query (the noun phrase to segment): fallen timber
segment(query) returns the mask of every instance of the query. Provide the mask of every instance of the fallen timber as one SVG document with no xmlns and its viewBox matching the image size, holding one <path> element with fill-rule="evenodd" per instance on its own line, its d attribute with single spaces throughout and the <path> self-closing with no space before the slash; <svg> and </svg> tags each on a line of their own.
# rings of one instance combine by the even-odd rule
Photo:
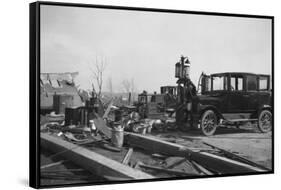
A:
<svg viewBox="0 0 281 190">
<path fill-rule="evenodd" d="M 151 179 L 155 177 L 139 170 L 134 169 L 130 167 L 113 160 L 82 147 L 78 146 L 66 141 L 56 137 L 49 135 L 50 134 L 41 133 L 41 145 L 43 148 L 50 149 L 55 152 L 59 152 L 66 151 L 61 156 L 69 160 L 93 173 L 106 178 L 111 179 L 133 180 L 134 179 Z"/>
<path fill-rule="evenodd" d="M 125 138 L 125 145 L 128 149 L 128 152 L 124 149 L 119 151 L 117 155 L 112 152 L 105 153 L 105 149 L 87 148 L 83 147 L 83 143 L 73 144 L 59 137 L 44 133 L 41 133 L 41 144 L 43 148 L 50 149 L 56 153 L 63 152 L 62 157 L 69 160 L 91 172 L 99 176 L 101 176 L 109 180 L 121 180 L 144 179 L 154 179 L 152 178 L 163 177 L 155 174 L 158 174 L 153 171 L 151 175 L 147 170 L 154 171 L 164 174 L 164 173 L 176 176 L 193 176 L 204 175 L 227 174 L 235 174 L 263 172 L 269 171 L 266 169 L 241 160 L 233 159 L 219 155 L 213 154 L 205 150 L 201 151 L 195 150 L 191 147 L 171 142 L 166 141 L 151 135 L 142 135 L 128 132 L 124 132 Z M 183 157 L 182 162 L 175 163 L 172 167 L 150 164 L 136 164 L 134 168 L 130 167 L 134 163 L 142 162 L 142 157 L 138 149 L 144 150 L 146 154 L 151 156 L 159 154 L 163 157 Z M 111 137 L 111 129 L 106 124 L 102 118 L 99 117 L 93 120 L 99 131 L 108 139 Z M 173 167 L 184 162 L 186 160 L 194 165 L 198 173 L 187 172 L 182 172 L 174 169 Z M 129 164 L 131 156 L 134 161 Z M 131 149 L 136 147 L 136 152 Z M 216 149 L 216 147 L 211 148 Z"/>
<path fill-rule="evenodd" d="M 254 166 L 244 163 L 233 160 L 228 158 L 215 155 L 210 153 L 204 152 L 195 152 L 189 149 L 185 146 L 161 140 L 154 137 L 149 136 L 145 136 L 133 133 L 126 133 L 126 140 L 129 145 L 135 147 L 142 148 L 153 153 L 157 153 L 171 156 L 178 156 L 185 157 L 189 160 L 194 161 L 212 172 L 214 172 L 217 174 L 235 174 L 248 173 L 261 172 L 265 172 L 268 170 Z"/>
</svg>

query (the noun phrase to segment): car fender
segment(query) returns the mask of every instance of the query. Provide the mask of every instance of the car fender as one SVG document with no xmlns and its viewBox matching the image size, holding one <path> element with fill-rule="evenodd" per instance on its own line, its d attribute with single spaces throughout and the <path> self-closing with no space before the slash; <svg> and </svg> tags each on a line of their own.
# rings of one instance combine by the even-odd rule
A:
<svg viewBox="0 0 281 190">
<path fill-rule="evenodd" d="M 272 106 L 267 104 L 263 104 L 265 105 L 261 105 L 258 110 L 258 113 L 262 111 L 263 110 L 267 110 L 272 111 Z"/>
<path fill-rule="evenodd" d="M 200 114 L 199 118 L 201 118 L 202 114 L 207 110 L 212 110 L 217 114 L 218 118 L 223 118 L 223 117 L 220 111 L 213 105 L 203 105 L 199 104 L 198 106 L 199 116 Z"/>
</svg>

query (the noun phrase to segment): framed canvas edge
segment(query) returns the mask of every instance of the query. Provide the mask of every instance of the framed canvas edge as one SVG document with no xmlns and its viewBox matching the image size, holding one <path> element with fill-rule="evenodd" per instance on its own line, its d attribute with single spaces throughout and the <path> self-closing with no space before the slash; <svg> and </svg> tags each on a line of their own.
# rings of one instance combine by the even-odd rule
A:
<svg viewBox="0 0 281 190">
<path fill-rule="evenodd" d="M 29 140 L 29 183 L 30 187 L 36 188 L 40 188 L 40 168 L 39 170 L 40 162 L 40 143 L 39 128 L 38 128 L 40 120 L 39 114 L 39 105 L 40 107 L 39 100 L 40 96 L 39 95 L 39 89 L 38 82 L 40 77 L 39 73 L 40 73 L 39 65 L 40 67 L 40 60 L 38 51 L 40 51 L 39 39 L 40 31 L 40 19 L 39 6 L 40 6 L 38 2 L 33 2 L 35 3 L 30 3 L 29 8 L 29 48 L 30 50 L 29 55 L 29 59 L 30 63 L 29 68 L 30 73 L 29 80 Z"/>
<path fill-rule="evenodd" d="M 264 15 L 243 14 L 214 12 L 196 11 L 183 10 L 161 9 L 155 8 L 133 7 L 106 5 L 75 3 L 41 1 L 37 1 L 29 4 L 29 63 L 30 61 L 29 68 L 30 73 L 29 76 L 29 186 L 35 188 L 46 188 L 69 187 L 97 185 L 104 185 L 142 182 L 163 181 L 177 180 L 196 179 L 226 177 L 245 176 L 252 175 L 273 174 L 275 173 L 274 156 L 274 148 L 275 136 L 274 129 L 275 125 L 274 116 L 275 109 L 274 102 L 274 87 L 275 89 L 274 80 L 274 16 Z M 40 5 L 65 6 L 72 7 L 91 8 L 112 9 L 121 10 L 144 11 L 152 12 L 175 13 L 203 15 L 215 16 L 238 17 L 264 19 L 271 19 L 271 51 L 272 59 L 271 63 L 272 67 L 271 73 L 272 77 L 272 116 L 273 120 L 272 137 L 272 169 L 267 172 L 255 172 L 239 174 L 229 174 L 194 177 L 181 177 L 163 178 L 139 180 L 117 181 L 80 183 L 74 184 L 52 185 L 40 185 L 40 132 L 39 128 L 40 124 L 40 71 Z"/>
</svg>

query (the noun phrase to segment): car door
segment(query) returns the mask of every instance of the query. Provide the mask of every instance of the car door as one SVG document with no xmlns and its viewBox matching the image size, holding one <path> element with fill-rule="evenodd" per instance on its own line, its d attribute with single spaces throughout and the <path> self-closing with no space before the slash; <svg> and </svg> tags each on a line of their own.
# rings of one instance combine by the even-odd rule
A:
<svg viewBox="0 0 281 190">
<path fill-rule="evenodd" d="M 228 76 L 224 74 L 218 74 L 214 75 L 211 75 L 211 92 L 206 94 L 208 94 L 208 95 L 215 98 L 217 100 L 212 103 L 219 111 L 219 112 L 224 113 L 228 111 L 228 93 L 229 95 L 228 86 Z M 205 91 L 204 94 L 206 93 Z"/>
<path fill-rule="evenodd" d="M 245 88 L 245 79 L 243 75 L 236 74 L 232 74 L 230 75 L 229 86 L 228 105 L 228 109 L 227 112 L 230 113 L 241 113 L 245 112 L 246 109 L 247 111 L 247 99 L 249 98 L 249 94 L 246 93 Z"/>
<path fill-rule="evenodd" d="M 245 107 L 244 111 L 247 112 L 252 112 L 258 109 L 259 105 L 259 100 L 258 83 L 258 77 L 255 75 L 247 75 L 246 78 L 246 90 L 244 95 Z"/>
</svg>

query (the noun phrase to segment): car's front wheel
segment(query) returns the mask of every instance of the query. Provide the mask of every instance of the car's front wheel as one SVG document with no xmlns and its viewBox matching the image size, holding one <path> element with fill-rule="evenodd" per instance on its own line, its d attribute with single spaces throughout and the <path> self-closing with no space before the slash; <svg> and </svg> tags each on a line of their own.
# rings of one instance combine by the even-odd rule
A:
<svg viewBox="0 0 281 190">
<path fill-rule="evenodd" d="M 214 134 L 216 130 L 217 126 L 217 117 L 214 111 L 212 110 L 207 110 L 202 114 L 201 118 L 201 122 L 200 125 L 202 133 L 207 136 L 210 136 Z"/>
<path fill-rule="evenodd" d="M 263 110 L 259 113 L 258 122 L 258 126 L 259 130 L 263 133 L 267 133 L 267 132 L 271 131 L 272 127 L 272 115 L 271 111 L 267 110 Z"/>
</svg>

